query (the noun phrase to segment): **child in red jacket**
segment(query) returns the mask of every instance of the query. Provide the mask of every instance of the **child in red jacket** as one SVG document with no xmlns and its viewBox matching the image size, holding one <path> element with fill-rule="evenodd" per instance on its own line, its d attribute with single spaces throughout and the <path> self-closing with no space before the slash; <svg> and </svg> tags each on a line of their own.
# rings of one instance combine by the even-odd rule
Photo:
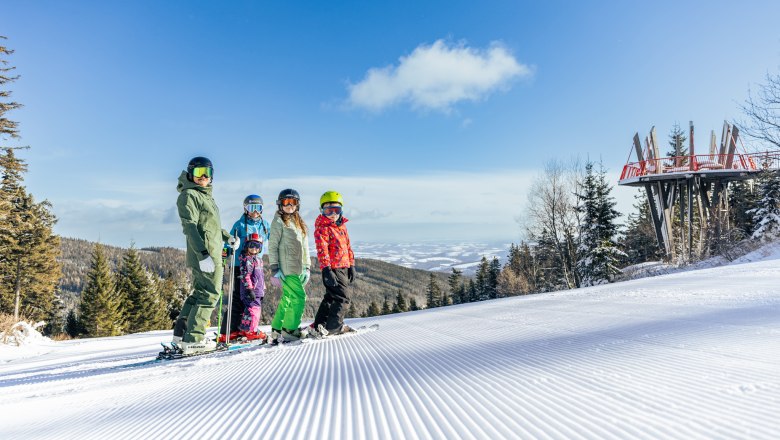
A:
<svg viewBox="0 0 780 440">
<path fill-rule="evenodd" d="M 320 199 L 321 214 L 316 218 L 314 236 L 319 264 L 322 271 L 322 278 L 326 292 L 309 330 L 311 337 L 324 336 L 330 334 L 340 334 L 355 331 L 343 322 L 344 314 L 350 302 L 349 297 L 350 286 L 355 278 L 354 256 L 346 226 L 348 219 L 343 216 L 343 198 L 341 194 L 335 191 L 326 191 Z"/>
</svg>

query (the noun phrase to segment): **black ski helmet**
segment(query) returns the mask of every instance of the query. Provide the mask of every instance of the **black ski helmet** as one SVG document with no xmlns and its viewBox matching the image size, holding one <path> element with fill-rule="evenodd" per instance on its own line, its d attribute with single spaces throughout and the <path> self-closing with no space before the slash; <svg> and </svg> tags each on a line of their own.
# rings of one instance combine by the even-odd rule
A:
<svg viewBox="0 0 780 440">
<path fill-rule="evenodd" d="M 253 194 L 246 196 L 243 202 L 244 212 L 248 214 L 249 213 L 247 210 L 247 206 L 252 205 L 260 205 L 261 208 L 259 212 L 262 213 L 263 200 L 261 196 L 254 194 Z"/>
<path fill-rule="evenodd" d="M 263 200 L 261 196 L 255 194 L 251 194 L 244 198 L 243 204 L 245 207 L 250 204 L 258 204 L 262 205 L 264 204 Z"/>
<path fill-rule="evenodd" d="M 207 158 L 198 156 L 191 159 L 188 164 L 187 169 L 187 175 L 190 180 L 194 179 L 193 178 L 192 173 L 194 168 L 201 167 L 208 167 L 212 169 L 212 181 L 213 179 L 213 166 L 211 161 Z"/>
<path fill-rule="evenodd" d="M 296 190 L 287 188 L 281 191 L 278 196 L 276 201 L 278 206 L 281 207 L 281 202 L 283 199 L 292 198 L 297 200 L 300 201 L 300 196 L 298 192 Z"/>
</svg>

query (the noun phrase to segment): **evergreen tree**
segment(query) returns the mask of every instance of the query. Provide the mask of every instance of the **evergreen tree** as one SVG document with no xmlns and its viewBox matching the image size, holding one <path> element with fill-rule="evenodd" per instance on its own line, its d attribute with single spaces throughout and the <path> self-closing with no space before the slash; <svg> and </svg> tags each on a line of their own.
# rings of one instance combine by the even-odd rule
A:
<svg viewBox="0 0 780 440">
<path fill-rule="evenodd" d="M 358 317 L 354 302 L 350 302 L 350 305 L 346 313 L 347 317 L 353 318 Z"/>
<path fill-rule="evenodd" d="M 419 306 L 418 306 L 415 298 L 413 297 L 411 297 L 409 303 L 409 311 L 415 311 L 420 310 Z"/>
<path fill-rule="evenodd" d="M 51 336 L 66 333 L 66 307 L 62 299 L 59 294 L 55 294 L 55 299 L 49 311 L 49 315 L 46 319 L 46 324 L 43 330 L 43 334 Z"/>
<path fill-rule="evenodd" d="M 497 257 L 493 257 L 489 264 L 488 268 L 487 287 L 487 295 L 489 299 L 494 299 L 498 297 L 498 280 L 501 270 L 499 259 Z"/>
<path fill-rule="evenodd" d="M 617 204 L 610 195 L 611 189 L 606 180 L 606 174 L 602 168 L 598 174 L 593 171 L 593 162 L 586 163 L 584 180 L 582 184 L 582 191 L 578 196 L 578 209 L 582 216 L 582 225 L 580 233 L 580 246 L 578 250 L 580 257 L 577 268 L 583 286 L 588 286 L 608 283 L 619 271 L 617 265 L 619 258 L 625 255 L 615 245 L 614 240 L 619 228 L 615 222 L 619 214 L 613 207 Z"/>
<path fill-rule="evenodd" d="M 366 317 L 380 316 L 380 310 L 378 306 L 375 301 L 372 301 L 369 305 L 366 312 Z"/>
<path fill-rule="evenodd" d="M 454 304 L 458 304 L 462 302 L 463 298 L 463 292 L 462 271 L 452 267 L 452 272 L 449 276 L 447 281 L 451 297 Z"/>
<path fill-rule="evenodd" d="M 486 257 L 483 256 L 477 269 L 475 286 L 477 290 L 477 296 L 475 301 L 483 301 L 489 299 L 490 291 L 490 265 Z"/>
<path fill-rule="evenodd" d="M 758 240 L 765 241 L 771 241 L 780 236 L 780 208 L 778 207 L 780 202 L 780 181 L 776 172 L 770 171 L 763 171 L 759 178 L 759 189 L 760 199 L 758 202 L 757 207 L 749 211 L 753 218 L 755 229 L 751 237 Z"/>
<path fill-rule="evenodd" d="M 26 167 L 23 161 L 17 158 L 12 148 L 0 149 L 0 170 L 2 177 L 0 184 L 0 199 L 5 200 L 8 208 L 5 212 L 5 227 L 0 230 L 0 312 L 21 314 L 30 319 L 41 320 L 51 317 L 51 308 L 55 306 L 55 292 L 61 273 L 60 265 L 57 259 L 60 254 L 60 238 L 55 236 L 52 229 L 57 220 L 51 211 L 51 204 L 47 201 L 36 203 L 21 183 Z"/>
<path fill-rule="evenodd" d="M 18 129 L 18 122 L 10 120 L 6 117 L 6 113 L 23 106 L 19 103 L 7 100 L 11 97 L 11 92 L 4 89 L 8 84 L 17 80 L 20 76 L 11 74 L 16 67 L 9 66 L 9 62 L 3 58 L 13 54 L 14 51 L 7 48 L 4 44 L 2 40 L 6 40 L 6 37 L 0 35 L 0 139 L 11 138 L 19 138 Z"/>
<path fill-rule="evenodd" d="M 132 333 L 167 328 L 167 305 L 160 296 L 150 280 L 150 276 L 142 266 L 136 249 L 133 244 L 124 256 L 123 263 L 117 275 L 116 290 L 117 295 L 123 303 L 123 308 L 127 314 L 127 332 Z"/>
<path fill-rule="evenodd" d="M 442 294 L 440 303 L 440 307 L 442 307 L 452 305 L 452 299 L 448 294 L 446 291 L 442 291 Z"/>
<path fill-rule="evenodd" d="M 385 296 L 381 311 L 381 315 L 387 315 L 391 314 L 391 308 L 387 297 Z"/>
<path fill-rule="evenodd" d="M 79 320 L 86 336 L 93 337 L 112 336 L 121 335 L 124 324 L 124 314 L 121 308 L 121 299 L 117 296 L 113 278 L 107 261 L 102 250 L 102 246 L 97 243 L 93 252 L 87 283 L 81 295 Z"/>
<path fill-rule="evenodd" d="M 441 289 L 437 282 L 434 274 L 430 272 L 429 277 L 429 282 L 428 286 L 426 290 L 427 295 L 426 297 L 427 301 L 426 308 L 430 309 L 431 308 L 439 307 L 441 304 Z"/>
<path fill-rule="evenodd" d="M 181 308 L 190 291 L 190 283 L 184 276 L 180 279 L 175 279 L 174 274 L 170 272 L 163 278 L 159 278 L 155 280 L 155 289 L 157 295 L 165 305 L 167 319 L 165 328 L 171 328 L 179 314 Z"/>
<path fill-rule="evenodd" d="M 397 291 L 396 299 L 393 308 L 393 313 L 402 313 L 408 311 L 407 301 L 406 300 L 401 289 Z"/>
<path fill-rule="evenodd" d="M 473 279 L 469 279 L 468 284 L 467 295 L 468 293 L 468 302 L 474 302 L 479 301 L 479 292 L 477 288 L 476 284 Z"/>
<path fill-rule="evenodd" d="M 688 159 L 684 156 L 688 156 L 688 149 L 686 145 L 687 137 L 684 130 L 680 127 L 678 123 L 675 123 L 669 135 L 669 142 L 670 149 L 667 153 L 667 157 L 676 157 L 678 158 L 674 166 L 684 166 L 688 163 Z"/>
<path fill-rule="evenodd" d="M 81 323 L 74 309 L 68 310 L 65 323 L 65 333 L 71 337 L 75 337 L 85 333 L 85 329 L 81 325 Z"/>
<path fill-rule="evenodd" d="M 541 233 L 534 248 L 534 254 L 539 266 L 539 271 L 536 278 L 536 291 L 541 292 L 545 292 L 559 290 L 568 288 L 569 284 L 564 269 L 565 264 L 557 250 L 559 245 L 556 241 L 555 237 L 545 229 L 542 229 Z"/>
<path fill-rule="evenodd" d="M 60 266 L 57 260 L 60 254 L 59 238 L 53 234 L 52 228 L 56 220 L 48 201 L 36 203 L 22 184 L 22 175 L 27 169 L 25 163 L 16 157 L 14 152 L 16 148 L 0 145 L 0 170 L 2 177 L 0 188 L 0 312 L 12 313 L 17 317 L 21 314 L 29 319 L 41 320 L 57 316 L 55 291 L 60 275 Z M 22 105 L 10 99 L 12 92 L 5 87 L 19 78 L 11 73 L 16 69 L 4 58 L 14 53 L 4 45 L 5 37 L 0 36 L 0 141 L 19 138 L 18 122 L 9 119 L 6 114 Z"/>
<path fill-rule="evenodd" d="M 728 194 L 730 223 L 739 233 L 739 239 L 749 237 L 753 234 L 756 227 L 753 216 L 750 211 L 756 208 L 759 201 L 759 191 L 756 191 L 752 181 L 736 181 L 730 183 Z"/>
<path fill-rule="evenodd" d="M 651 216 L 649 204 L 647 199 L 642 190 L 635 196 L 635 202 L 633 206 L 635 211 L 628 215 L 626 230 L 621 245 L 626 251 L 626 264 L 632 265 L 650 261 L 654 261 L 663 258 L 662 252 L 659 246 Z"/>
</svg>

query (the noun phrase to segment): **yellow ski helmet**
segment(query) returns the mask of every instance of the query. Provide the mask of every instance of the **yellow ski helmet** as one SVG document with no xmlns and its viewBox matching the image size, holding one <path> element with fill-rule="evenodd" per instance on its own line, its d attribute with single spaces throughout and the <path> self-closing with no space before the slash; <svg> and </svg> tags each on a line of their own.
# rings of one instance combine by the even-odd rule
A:
<svg viewBox="0 0 780 440">
<path fill-rule="evenodd" d="M 321 196 L 320 201 L 320 208 L 326 203 L 338 203 L 344 205 L 343 197 L 339 192 L 333 191 L 327 191 Z"/>
</svg>

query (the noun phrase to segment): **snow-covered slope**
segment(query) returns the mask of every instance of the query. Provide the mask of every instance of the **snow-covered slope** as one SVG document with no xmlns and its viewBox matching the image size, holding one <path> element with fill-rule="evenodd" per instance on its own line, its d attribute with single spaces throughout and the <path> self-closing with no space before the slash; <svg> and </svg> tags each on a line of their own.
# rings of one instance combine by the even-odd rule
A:
<svg viewBox="0 0 780 440">
<path fill-rule="evenodd" d="M 167 331 L 121 337 L 37 344 L 37 351 L 0 348 L 0 439 L 285 438 L 372 438 L 487 438 L 686 439 L 737 438 L 780 439 L 780 260 L 770 259 L 579 290 L 505 299 L 349 322 L 354 325 L 380 323 L 378 331 L 291 346 L 258 349 L 235 354 L 139 366 L 127 366 L 153 357 Z"/>
</svg>

